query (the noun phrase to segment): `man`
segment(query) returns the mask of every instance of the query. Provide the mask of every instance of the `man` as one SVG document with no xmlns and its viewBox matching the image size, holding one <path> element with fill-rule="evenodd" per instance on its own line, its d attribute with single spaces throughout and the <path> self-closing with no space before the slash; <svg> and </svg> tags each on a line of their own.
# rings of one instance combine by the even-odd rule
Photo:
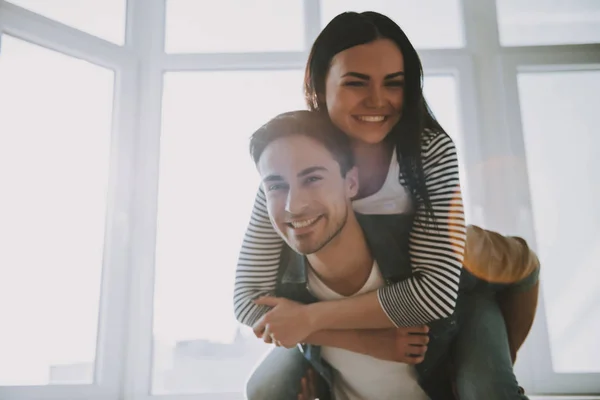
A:
<svg viewBox="0 0 600 400">
<path fill-rule="evenodd" d="M 410 216 L 399 215 L 361 215 L 353 212 L 351 200 L 358 192 L 358 177 L 349 140 L 346 135 L 335 128 L 326 117 L 317 113 L 299 111 L 280 115 L 254 134 L 250 146 L 263 183 L 270 218 L 276 230 L 287 244 L 279 271 L 276 295 L 296 302 L 278 298 L 257 300 L 261 304 L 276 307 L 259 321 L 257 331 L 266 339 L 288 348 L 297 344 L 289 338 L 302 329 L 296 321 L 308 321 L 309 306 L 299 305 L 323 301 L 341 299 L 374 290 L 388 283 L 405 279 L 411 274 L 408 252 L 408 236 L 411 224 Z M 305 357 L 327 384 L 337 399 L 375 399 L 398 398 L 425 399 L 429 397 L 441 398 L 450 392 L 448 377 L 443 374 L 450 343 L 457 331 L 457 322 L 460 316 L 458 311 L 453 317 L 430 324 L 431 331 L 426 327 L 393 329 L 321 331 L 301 338 Z M 429 332 L 432 340 L 427 349 Z M 282 398 L 280 393 L 269 398 Z"/>
</svg>

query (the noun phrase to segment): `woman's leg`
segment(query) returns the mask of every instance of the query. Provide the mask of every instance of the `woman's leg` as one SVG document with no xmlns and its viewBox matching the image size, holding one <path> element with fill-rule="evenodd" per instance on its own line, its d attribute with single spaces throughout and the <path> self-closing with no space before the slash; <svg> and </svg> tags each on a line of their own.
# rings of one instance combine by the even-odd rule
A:
<svg viewBox="0 0 600 400">
<path fill-rule="evenodd" d="M 504 318 L 506 325 L 512 362 L 515 363 L 518 351 L 525 341 L 533 324 L 538 302 L 539 290 L 538 270 L 530 275 L 531 276 L 516 284 L 510 286 L 504 290 L 499 291 L 497 295 L 497 300 Z"/>
<path fill-rule="evenodd" d="M 531 328 L 536 313 L 539 291 L 539 261 L 536 255 L 529 247 L 525 240 L 518 237 L 504 236 L 492 231 L 485 230 L 471 224 L 467 229 L 467 238 L 464 263 L 465 270 L 483 282 L 487 282 L 490 286 L 490 290 L 498 291 L 498 301 L 506 323 L 511 354 L 512 362 L 515 362 L 517 352 L 524 342 Z"/>
<path fill-rule="evenodd" d="M 500 308 L 493 292 L 486 292 L 463 293 L 459 314 L 459 331 L 453 349 L 453 362 L 456 375 L 455 379 L 458 396 L 460 400 L 506 400 L 510 399 L 519 400 L 527 399 L 518 384 L 513 369 L 506 326 Z"/>
<path fill-rule="evenodd" d="M 260 363 L 253 372 L 246 385 L 246 398 L 249 400 L 297 400 L 299 392 L 301 394 L 301 381 L 310 365 L 298 348 L 287 349 L 280 347 L 274 347 Z"/>
</svg>

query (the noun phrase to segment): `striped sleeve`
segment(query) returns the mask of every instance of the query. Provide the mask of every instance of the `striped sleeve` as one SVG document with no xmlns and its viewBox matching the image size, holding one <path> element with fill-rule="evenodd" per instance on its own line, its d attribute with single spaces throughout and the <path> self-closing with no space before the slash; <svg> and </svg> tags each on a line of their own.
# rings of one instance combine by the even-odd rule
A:
<svg viewBox="0 0 600 400">
<path fill-rule="evenodd" d="M 257 193 L 251 217 L 244 237 L 237 264 L 234 288 L 234 311 L 236 319 L 241 323 L 251 326 L 271 308 L 254 305 L 253 300 L 260 296 L 273 293 L 276 286 L 277 275 L 283 241 L 274 229 L 268 215 L 265 196 L 261 187 Z"/>
<path fill-rule="evenodd" d="M 409 244 L 410 257 L 413 273 L 412 278 L 378 289 L 378 296 L 380 304 L 392 322 L 397 326 L 413 326 L 427 323 L 450 316 L 454 312 L 458 291 L 466 238 L 465 221 L 460 187 L 457 156 L 453 141 L 446 133 L 425 133 L 422 149 L 422 157 L 427 189 L 429 193 L 435 219 L 435 226 L 427 225 L 425 206 L 421 205 L 417 208 Z"/>
</svg>

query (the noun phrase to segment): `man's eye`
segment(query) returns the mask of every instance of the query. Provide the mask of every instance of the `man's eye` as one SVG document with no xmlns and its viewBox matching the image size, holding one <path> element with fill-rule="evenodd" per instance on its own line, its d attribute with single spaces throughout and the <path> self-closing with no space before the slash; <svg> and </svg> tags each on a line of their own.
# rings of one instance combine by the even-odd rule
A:
<svg viewBox="0 0 600 400">
<path fill-rule="evenodd" d="M 269 191 L 274 191 L 278 190 L 283 189 L 285 185 L 283 184 L 271 184 L 273 185 L 269 185 L 268 188 Z"/>
<path fill-rule="evenodd" d="M 306 180 L 307 183 L 311 183 L 316 182 L 322 180 L 322 178 L 321 177 L 313 176 L 312 177 L 308 177 Z"/>
</svg>

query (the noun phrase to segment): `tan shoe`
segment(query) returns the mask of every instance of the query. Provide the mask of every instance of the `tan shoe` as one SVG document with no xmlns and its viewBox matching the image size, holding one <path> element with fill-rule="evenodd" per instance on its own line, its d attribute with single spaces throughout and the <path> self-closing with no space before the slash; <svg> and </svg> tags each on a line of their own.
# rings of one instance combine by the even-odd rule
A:
<svg viewBox="0 0 600 400">
<path fill-rule="evenodd" d="M 537 256 L 529 247 L 526 241 L 519 237 L 504 236 L 496 232 L 486 230 L 474 225 L 468 225 L 467 230 L 467 238 L 464 259 L 464 267 L 475 276 L 483 280 L 493 283 L 503 283 L 508 284 L 517 282 L 529 276 L 540 264 Z"/>
</svg>

